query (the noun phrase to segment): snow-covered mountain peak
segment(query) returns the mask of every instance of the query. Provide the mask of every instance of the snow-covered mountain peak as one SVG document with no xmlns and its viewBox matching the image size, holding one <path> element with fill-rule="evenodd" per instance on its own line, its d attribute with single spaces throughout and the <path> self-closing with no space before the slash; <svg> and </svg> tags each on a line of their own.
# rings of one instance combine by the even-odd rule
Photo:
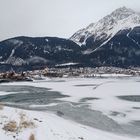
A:
<svg viewBox="0 0 140 140">
<path fill-rule="evenodd" d="M 124 7 L 120 7 L 122 8 L 119 8 L 114 11 L 109 15 L 112 16 L 115 18 L 117 19 L 115 20 L 121 20 L 128 17 L 129 16 L 136 13 L 136 12 L 131 9 Z"/>
<path fill-rule="evenodd" d="M 140 14 L 138 13 L 137 13 L 131 9 L 125 7 L 121 7 L 112 12 L 111 14 L 106 16 L 97 22 L 96 23 L 92 23 L 88 26 L 87 27 L 80 30 L 73 35 L 70 39 L 74 41 L 74 42 L 78 42 L 78 44 L 85 44 L 86 39 L 93 35 L 95 41 L 96 40 L 107 40 L 109 39 L 119 31 L 125 29 L 134 28 L 132 27 L 140 26 Z"/>
</svg>

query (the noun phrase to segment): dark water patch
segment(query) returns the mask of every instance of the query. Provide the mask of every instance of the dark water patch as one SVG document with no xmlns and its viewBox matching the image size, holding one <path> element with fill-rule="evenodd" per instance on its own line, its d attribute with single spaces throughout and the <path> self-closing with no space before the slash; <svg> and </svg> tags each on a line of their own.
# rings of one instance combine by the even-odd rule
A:
<svg viewBox="0 0 140 140">
<path fill-rule="evenodd" d="M 133 121 L 130 123 L 136 126 L 139 126 L 140 128 L 140 120 L 136 120 L 134 121 Z"/>
<path fill-rule="evenodd" d="M 126 96 L 116 96 L 120 99 L 134 102 L 140 102 L 140 95 L 128 95 Z"/>
<path fill-rule="evenodd" d="M 82 84 L 78 85 L 74 85 L 74 86 L 81 87 L 86 87 L 93 86 L 97 86 L 97 84 Z"/>
<path fill-rule="evenodd" d="M 28 92 L 35 92 L 33 91 L 37 92 L 40 91 L 40 90 L 45 92 L 46 91 L 50 90 L 50 88 L 43 88 L 31 86 L 27 86 L 13 85 L 0 85 L 0 91 L 9 92 L 23 92 L 21 91 Z"/>
<path fill-rule="evenodd" d="M 44 81 L 45 82 L 51 83 L 51 82 L 55 83 L 59 82 L 57 83 L 62 82 L 66 82 L 66 80 L 56 80 L 52 79 L 48 81 Z M 43 81 L 42 81 L 42 82 L 43 82 Z"/>
<path fill-rule="evenodd" d="M 37 104 L 35 105 L 42 104 L 49 104 L 53 102 L 54 103 L 61 102 L 63 102 L 58 100 L 61 98 L 70 97 L 66 95 L 62 95 L 60 92 L 54 91 L 50 91 L 50 89 L 45 88 L 41 88 L 29 86 L 2 86 L 1 84 L 0 89 L 0 91 L 10 92 L 14 92 L 16 93 L 0 96 L 0 102 L 17 103 L 19 103 L 24 104 L 22 103 L 29 104 Z"/>
<path fill-rule="evenodd" d="M 92 97 L 88 97 L 80 99 L 79 103 L 80 102 L 86 102 L 92 100 L 99 100 L 101 98 L 98 98 L 94 97 L 96 98 Z"/>
<path fill-rule="evenodd" d="M 139 110 L 140 108 L 140 107 L 133 107 L 133 109 Z"/>
<path fill-rule="evenodd" d="M 124 113 L 119 112 L 115 111 L 110 112 L 110 115 L 113 116 L 117 116 L 126 117 L 126 114 Z"/>
</svg>

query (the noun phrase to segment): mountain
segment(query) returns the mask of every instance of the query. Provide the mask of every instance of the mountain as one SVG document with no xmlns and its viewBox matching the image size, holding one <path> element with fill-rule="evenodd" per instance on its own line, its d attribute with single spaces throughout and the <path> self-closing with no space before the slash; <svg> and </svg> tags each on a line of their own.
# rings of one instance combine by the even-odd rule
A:
<svg viewBox="0 0 140 140">
<path fill-rule="evenodd" d="M 57 64 L 62 63 L 75 62 L 77 63 L 80 59 L 78 58 L 82 56 L 81 55 L 80 46 L 73 42 L 73 41 L 66 39 L 59 38 L 53 37 L 42 37 L 38 38 L 24 37 L 15 37 L 17 38 L 13 38 L 0 42 L 0 69 L 4 69 L 5 71 L 5 68 L 10 69 L 12 66 L 12 68 L 17 67 L 23 67 L 27 69 L 32 69 L 34 66 L 36 70 L 37 66 L 39 68 L 42 66 L 54 66 Z"/>
<path fill-rule="evenodd" d="M 117 66 L 121 67 L 136 66 L 140 66 L 140 61 L 139 63 L 140 55 L 140 14 L 132 10 L 125 7 L 121 7 L 97 22 L 98 23 L 92 23 L 87 27 L 80 30 L 75 33 L 70 39 L 80 45 L 83 50 L 82 52 L 85 58 L 85 63 L 89 62 L 88 63 L 92 66 L 94 65 L 101 66 Z"/>
<path fill-rule="evenodd" d="M 78 31 L 69 38 L 71 39 L 67 39 L 52 37 L 34 37 L 36 38 L 22 36 L 9 39 L 0 42 L 0 71 L 10 70 L 11 68 L 20 70 L 39 69 L 46 66 L 53 67 L 63 67 L 71 65 L 71 66 L 94 67 L 104 66 L 127 67 L 135 67 L 140 66 L 140 14 L 132 10 L 125 7 L 120 7 L 122 8 L 117 9 L 110 14 L 95 23 L 91 23 L 89 26 Z"/>
<path fill-rule="evenodd" d="M 130 9 L 127 9 L 126 7 L 122 7 L 118 9 L 117 9 L 109 15 L 100 20 L 96 23 L 91 23 L 89 26 L 78 31 L 70 38 L 72 40 L 80 45 L 84 44 L 89 45 L 88 42 L 88 38 L 92 37 L 94 40 L 93 44 L 95 41 L 96 43 L 92 45 L 94 46 L 90 46 L 90 47 L 102 45 L 106 43 L 118 32 L 121 30 L 123 30 L 133 28 L 137 26 L 140 26 L 140 17 L 139 13 L 137 13 Z"/>
</svg>

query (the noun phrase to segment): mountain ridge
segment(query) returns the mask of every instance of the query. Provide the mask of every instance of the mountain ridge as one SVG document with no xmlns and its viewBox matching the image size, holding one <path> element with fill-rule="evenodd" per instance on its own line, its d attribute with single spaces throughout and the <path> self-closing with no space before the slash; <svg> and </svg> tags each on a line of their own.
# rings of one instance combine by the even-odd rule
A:
<svg viewBox="0 0 140 140">
<path fill-rule="evenodd" d="M 30 37 L 22 36 L 9 39 L 0 42 L 0 70 L 9 68 L 14 67 L 22 67 L 21 69 L 22 71 L 24 66 L 28 69 L 33 67 L 37 68 L 49 66 L 51 67 L 62 66 L 71 64 L 72 66 L 83 67 L 98 67 L 103 66 L 126 67 L 139 67 L 140 65 L 140 14 L 132 10 L 125 7 L 120 7 L 122 8 L 117 9 L 97 22 L 91 24 L 85 28 L 81 29 L 70 37 L 70 39 L 67 39 L 55 37 Z"/>
</svg>

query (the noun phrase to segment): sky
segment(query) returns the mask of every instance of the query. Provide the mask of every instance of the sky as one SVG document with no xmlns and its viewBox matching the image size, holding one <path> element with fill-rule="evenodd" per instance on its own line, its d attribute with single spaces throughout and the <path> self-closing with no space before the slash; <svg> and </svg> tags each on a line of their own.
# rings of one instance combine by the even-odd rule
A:
<svg viewBox="0 0 140 140">
<path fill-rule="evenodd" d="M 140 4 L 140 0 L 0 0 L 0 40 L 4 40 L 8 38 L 16 37 L 17 36 L 30 36 L 34 37 L 53 36 L 65 38 L 69 38 L 74 33 L 78 30 L 85 27 L 91 23 L 96 22 L 103 17 L 109 14 L 116 9 L 120 7 L 125 6 L 139 12 Z"/>
</svg>

